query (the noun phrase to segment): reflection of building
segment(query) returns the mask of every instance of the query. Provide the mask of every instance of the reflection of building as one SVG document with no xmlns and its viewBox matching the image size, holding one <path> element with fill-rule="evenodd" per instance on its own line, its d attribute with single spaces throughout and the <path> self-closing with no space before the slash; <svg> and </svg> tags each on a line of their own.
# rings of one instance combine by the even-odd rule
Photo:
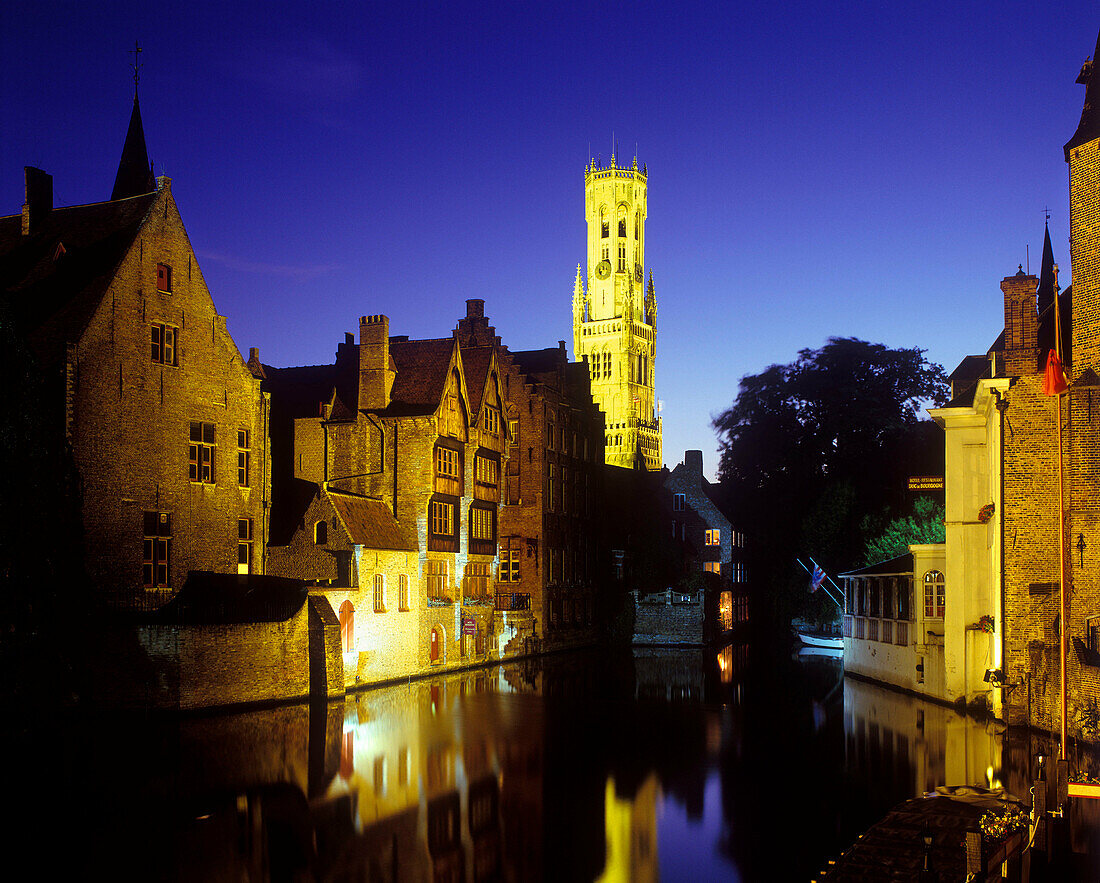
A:
<svg viewBox="0 0 1100 883">
<path fill-rule="evenodd" d="M 598 879 L 602 883 L 642 883 L 659 880 L 656 809 L 660 789 L 657 775 L 651 772 L 631 799 L 617 796 L 614 778 L 607 778 L 604 810 L 605 820 L 607 859 L 603 872 Z"/>
<path fill-rule="evenodd" d="M 85 561 L 88 578 L 102 594 L 123 604 L 155 609 L 180 589 L 191 570 L 249 574 L 263 573 L 268 472 L 265 397 L 214 307 L 166 177 L 153 179 L 136 98 L 110 201 L 55 209 L 52 176 L 32 167 L 25 168 L 26 200 L 21 214 L 0 218 L 0 297 L 18 329 L 25 335 L 49 399 L 35 404 L 50 421 L 48 429 L 70 445 L 79 475 Z"/>
<path fill-rule="evenodd" d="M 1001 785 L 1001 739 L 980 722 L 952 708 L 853 679 L 844 679 L 845 761 L 847 769 L 885 806 L 931 791 L 942 785 L 975 785 L 989 788 Z"/>
<path fill-rule="evenodd" d="M 587 225 L 587 270 L 578 267 L 574 287 L 573 310 L 574 354 L 578 360 L 588 360 L 593 396 L 606 415 L 606 463 L 617 466 L 654 470 L 662 469 L 661 425 L 655 402 L 656 303 L 652 275 L 644 288 L 645 223 L 647 212 L 647 170 L 638 168 L 636 157 L 631 168 L 617 167 L 614 155 L 605 169 L 594 160 L 585 168 L 585 213 Z"/>
</svg>

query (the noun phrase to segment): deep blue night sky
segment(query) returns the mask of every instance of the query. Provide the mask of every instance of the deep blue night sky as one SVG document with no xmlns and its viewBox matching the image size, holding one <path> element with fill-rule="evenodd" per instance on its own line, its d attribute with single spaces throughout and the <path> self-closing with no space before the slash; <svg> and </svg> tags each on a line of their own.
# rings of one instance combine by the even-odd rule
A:
<svg viewBox="0 0 1100 883">
<path fill-rule="evenodd" d="M 131 46 L 143 45 L 140 96 L 148 146 L 157 174 L 168 174 L 212 296 L 241 350 L 259 345 L 263 360 L 275 365 L 326 363 L 360 314 L 386 312 L 394 334 L 444 337 L 476 296 L 510 348 L 537 348 L 571 340 L 571 281 L 584 255 L 583 170 L 588 156 L 638 157 L 650 171 L 647 255 L 659 301 L 657 385 L 665 422 L 665 461 L 673 467 L 687 447 L 704 449 L 708 473 L 716 466 L 710 417 L 733 401 L 739 379 L 839 335 L 923 348 L 949 370 L 967 353 L 983 352 L 1003 326 L 999 280 L 1041 250 L 1045 206 L 1064 283 L 1069 280 L 1067 171 L 1060 148 L 1076 128 L 1084 92 L 1073 80 L 1095 45 L 1100 16 L 1093 4 L 973 3 L 358 3 L 9 3 L 1 13 L 0 215 L 19 212 L 23 165 L 37 165 L 54 175 L 56 205 L 108 199 L 132 103 Z"/>
</svg>

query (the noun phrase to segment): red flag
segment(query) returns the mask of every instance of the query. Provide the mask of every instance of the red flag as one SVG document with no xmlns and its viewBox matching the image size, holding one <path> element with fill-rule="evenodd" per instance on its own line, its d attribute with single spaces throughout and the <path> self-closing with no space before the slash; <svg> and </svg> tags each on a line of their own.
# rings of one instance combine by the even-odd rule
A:
<svg viewBox="0 0 1100 883">
<path fill-rule="evenodd" d="M 1049 396 L 1058 395 L 1065 392 L 1068 388 L 1062 363 L 1057 352 L 1052 349 L 1049 353 L 1045 372 L 1042 384 L 1042 392 Z"/>
</svg>

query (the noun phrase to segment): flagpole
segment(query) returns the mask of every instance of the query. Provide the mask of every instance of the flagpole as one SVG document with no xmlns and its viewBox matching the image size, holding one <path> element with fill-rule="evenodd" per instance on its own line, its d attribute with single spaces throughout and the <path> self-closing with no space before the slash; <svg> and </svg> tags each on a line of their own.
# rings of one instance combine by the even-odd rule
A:
<svg viewBox="0 0 1100 883">
<path fill-rule="evenodd" d="M 1068 630 L 1066 603 L 1065 538 L 1065 524 L 1062 427 L 1062 400 L 1064 392 L 1055 397 L 1058 431 L 1059 513 L 1060 602 L 1059 629 L 1061 676 L 1061 759 L 1067 759 L 1067 667 L 1066 637 Z"/>
</svg>

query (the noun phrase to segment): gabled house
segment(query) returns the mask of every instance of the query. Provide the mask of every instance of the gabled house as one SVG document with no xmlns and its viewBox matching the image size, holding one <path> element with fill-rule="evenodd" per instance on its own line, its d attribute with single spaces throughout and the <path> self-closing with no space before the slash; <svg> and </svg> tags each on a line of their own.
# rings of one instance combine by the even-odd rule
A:
<svg viewBox="0 0 1100 883">
<path fill-rule="evenodd" d="M 285 368 L 262 366 L 272 398 L 274 528 L 271 553 L 274 571 L 309 580 L 338 610 L 345 647 L 345 673 L 348 684 L 378 682 L 438 666 L 456 667 L 487 661 L 500 653 L 492 587 L 500 487 L 507 437 L 499 372 L 493 352 L 473 356 L 468 366 L 455 338 L 419 340 L 391 336 L 386 316 L 363 316 L 358 345 L 349 333 L 339 347 L 334 365 Z"/>
<path fill-rule="evenodd" d="M 37 168 L 25 169 L 26 200 L 21 213 L 0 218 L 0 294 L 5 310 L 26 340 L 48 392 L 43 405 L 51 431 L 66 439 L 79 472 L 85 570 L 98 596 L 114 604 L 147 609 L 159 607 L 181 588 L 189 572 L 263 573 L 269 471 L 266 438 L 267 400 L 214 307 L 166 176 L 153 179 L 136 98 L 111 200 L 87 205 L 54 207 L 52 177 Z"/>
</svg>

